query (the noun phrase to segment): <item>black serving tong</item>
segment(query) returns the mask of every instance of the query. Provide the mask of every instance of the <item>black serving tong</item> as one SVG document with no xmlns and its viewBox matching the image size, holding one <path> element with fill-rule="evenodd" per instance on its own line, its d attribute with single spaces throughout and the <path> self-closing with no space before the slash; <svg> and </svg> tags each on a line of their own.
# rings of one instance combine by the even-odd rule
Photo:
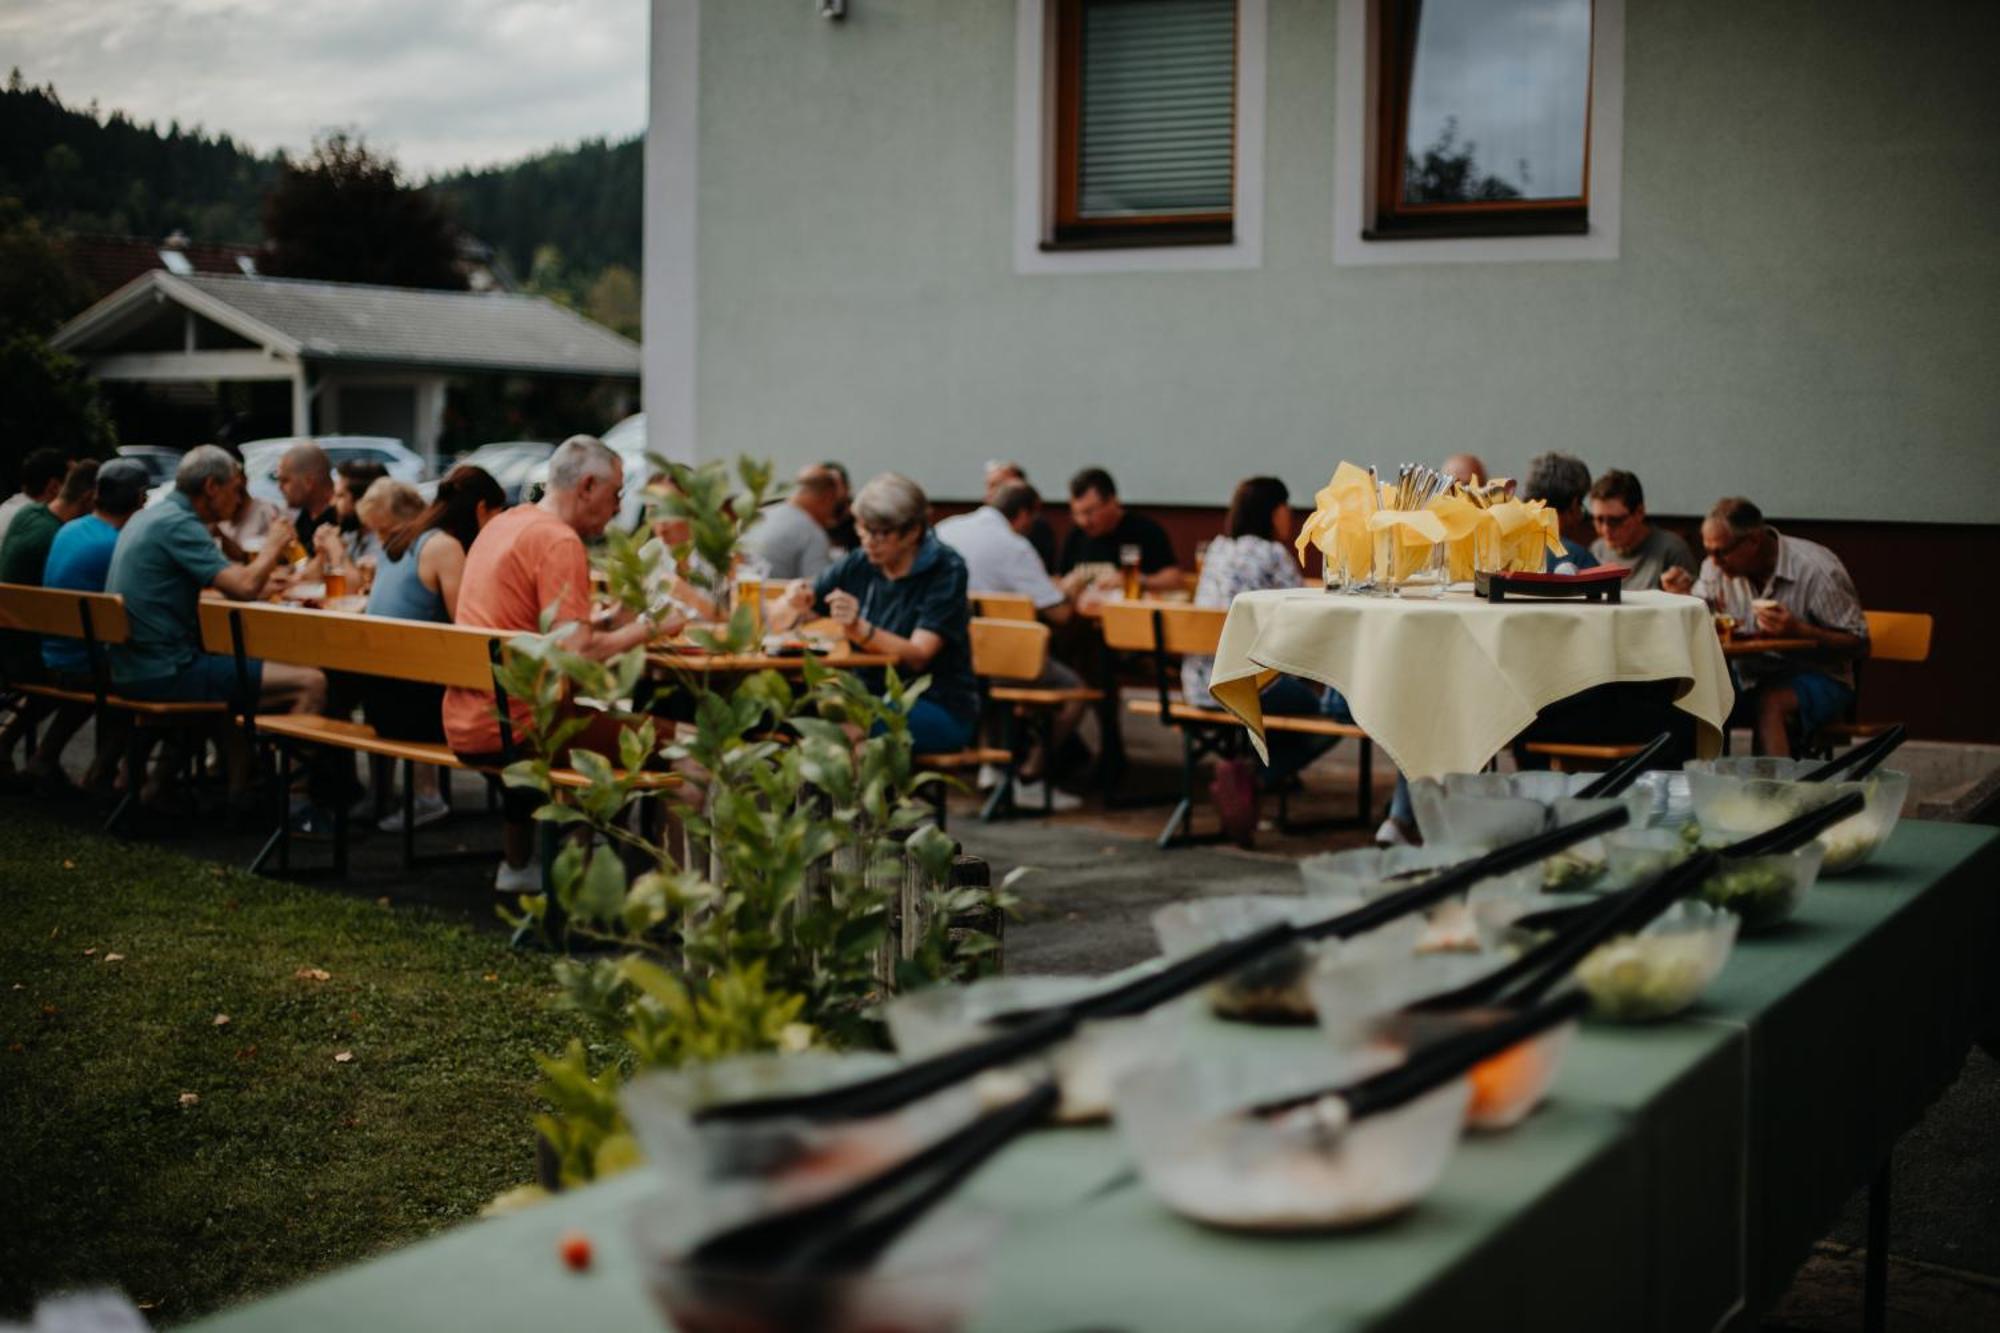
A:
<svg viewBox="0 0 2000 1333">
<path fill-rule="evenodd" d="M 1588 996 L 1574 990 L 1531 1007 L 1523 1007 L 1506 1017 L 1476 1030 L 1435 1041 L 1413 1050 L 1401 1064 L 1348 1085 L 1293 1094 L 1251 1107 L 1248 1114 L 1270 1117 L 1336 1096 L 1343 1105 L 1345 1123 L 1399 1107 L 1467 1072 L 1477 1064 L 1581 1014 L 1588 1005 Z M 1342 1116 L 1329 1117 L 1329 1125 L 1342 1124 Z"/>
<path fill-rule="evenodd" d="M 1879 735 L 1802 774 L 1797 780 L 1807 782 L 1827 781 L 1851 766 L 1855 769 L 1845 780 L 1858 782 L 1883 762 L 1907 737 L 1906 727 L 1898 722 Z"/>
<path fill-rule="evenodd" d="M 1828 802 L 1762 833 L 1751 836 L 1719 849 L 1717 855 L 1726 860 L 1782 854 L 1803 846 L 1831 826 L 1857 813 L 1865 807 L 1865 798 L 1860 792 L 1847 792 Z M 1521 917 L 1514 924 L 1529 930 L 1562 929 L 1569 923 L 1598 910 L 1603 904 L 1591 903 L 1548 909 Z"/>
<path fill-rule="evenodd" d="M 1011 1140 L 1044 1120 L 1060 1100 L 1056 1084 L 1045 1081 L 1013 1100 L 936 1139 L 917 1152 L 826 1197 L 727 1228 L 703 1240 L 687 1257 L 693 1264 L 721 1272 L 763 1271 L 772 1274 L 864 1270 L 905 1231 Z"/>
<path fill-rule="evenodd" d="M 1662 731 L 1640 751 L 1606 771 L 1576 793 L 1576 798 L 1613 798 L 1624 792 L 1672 741 L 1672 733 Z"/>
<path fill-rule="evenodd" d="M 1433 1012 L 1496 1004 L 1517 984 L 1527 991 L 1538 978 L 1545 983 L 1533 991 L 1538 995 L 1606 939 L 1641 927 L 1711 876 L 1720 862 L 1717 853 L 1705 851 L 1669 867 L 1651 879 L 1591 905 L 1569 920 L 1549 939 L 1497 969 L 1462 986 L 1426 997 L 1406 1007 L 1412 1011 Z"/>
<path fill-rule="evenodd" d="M 1281 921 L 1204 949 L 1114 988 L 1065 1004 L 1004 1014 L 990 1021 L 1003 1030 L 996 1036 L 845 1085 L 814 1092 L 712 1104 L 693 1113 L 696 1122 L 747 1121 L 780 1115 L 830 1121 L 880 1115 L 990 1069 L 1025 1057 L 1067 1038 L 1084 1020 L 1134 1016 L 1226 976 L 1270 951 L 1301 941 L 1352 937 L 1439 902 L 1489 877 L 1508 873 L 1623 825 L 1630 816 L 1617 806 L 1481 855 L 1347 913 L 1303 926 Z"/>
</svg>

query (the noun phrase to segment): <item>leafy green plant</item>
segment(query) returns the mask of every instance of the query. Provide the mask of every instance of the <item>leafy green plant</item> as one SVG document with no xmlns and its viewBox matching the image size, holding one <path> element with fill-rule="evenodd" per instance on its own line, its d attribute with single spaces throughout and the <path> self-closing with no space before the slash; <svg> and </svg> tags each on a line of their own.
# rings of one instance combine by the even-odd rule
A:
<svg viewBox="0 0 2000 1333">
<path fill-rule="evenodd" d="M 558 942 L 585 942 L 607 953 L 556 965 L 565 1005 L 589 1021 L 595 1040 L 541 1060 L 550 1112 L 537 1122 L 567 1183 L 619 1168 L 634 1156 L 615 1098 L 622 1080 L 634 1070 L 757 1051 L 878 1044 L 873 1009 L 890 989 L 978 971 L 997 944 L 991 934 L 962 924 L 968 913 L 1005 909 L 1006 891 L 948 887 L 956 844 L 931 824 L 921 789 L 940 778 L 913 766 L 907 713 L 928 685 L 888 671 L 878 691 L 857 676 L 808 660 L 797 683 L 774 671 L 739 677 L 685 670 L 667 686 L 685 726 L 643 720 L 623 732 L 617 757 L 570 747 L 584 724 L 569 714 L 566 698 L 628 699 L 647 671 L 642 650 L 599 664 L 563 648 L 564 627 L 544 623 L 543 633 L 516 638 L 498 679 L 532 711 L 531 755 L 509 768 L 506 781 L 544 794 L 537 818 L 565 839 L 551 863 L 550 896 L 525 898 L 515 920 Z M 613 537 L 602 556 L 608 589 L 630 609 L 656 611 L 666 561 L 718 606 L 727 605 L 739 542 L 770 487 L 770 468 L 745 462 L 735 468 L 662 465 L 674 484 L 660 510 L 686 528 L 683 542 Z M 700 799 L 683 802 L 665 839 L 633 826 L 641 769 L 661 762 L 688 776 Z M 693 634 L 714 652 L 753 651 L 760 629 L 741 605 L 725 624 Z M 568 765 L 584 783 L 558 788 L 553 770 Z"/>
</svg>

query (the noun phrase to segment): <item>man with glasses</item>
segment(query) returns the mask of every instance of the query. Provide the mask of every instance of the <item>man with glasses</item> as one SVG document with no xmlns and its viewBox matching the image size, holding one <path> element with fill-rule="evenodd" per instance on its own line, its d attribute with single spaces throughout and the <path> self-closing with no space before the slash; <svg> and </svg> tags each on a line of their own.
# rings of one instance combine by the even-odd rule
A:
<svg viewBox="0 0 2000 1333">
<path fill-rule="evenodd" d="M 1844 714 L 1853 701 L 1853 661 L 1868 651 L 1867 621 L 1850 575 L 1838 557 L 1820 544 L 1784 535 L 1766 523 L 1760 509 L 1747 498 L 1729 497 L 1715 503 L 1700 532 L 1706 558 L 1692 587 L 1677 587 L 1686 577 L 1662 580 L 1667 591 L 1689 591 L 1707 601 L 1716 611 L 1734 616 L 1746 637 L 1811 639 L 1816 646 L 1807 652 L 1740 657 L 1734 662 L 1744 696 L 1740 706 L 1756 730 L 1759 753 L 1790 754 L 1793 735 L 1807 737 Z"/>
<path fill-rule="evenodd" d="M 1641 481 L 1632 473 L 1613 468 L 1598 478 L 1589 491 L 1588 508 L 1596 537 L 1589 549 L 1600 564 L 1631 568 L 1624 587 L 1635 590 L 1661 588 L 1668 570 L 1678 571 L 1691 584 L 1698 569 L 1691 550 L 1682 538 L 1648 523 Z"/>
</svg>

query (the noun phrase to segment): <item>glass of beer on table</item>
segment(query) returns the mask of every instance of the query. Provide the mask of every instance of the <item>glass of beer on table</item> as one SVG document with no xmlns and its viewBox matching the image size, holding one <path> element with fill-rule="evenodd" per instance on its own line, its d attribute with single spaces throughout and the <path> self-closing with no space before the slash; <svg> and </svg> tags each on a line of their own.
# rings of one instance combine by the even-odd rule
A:
<svg viewBox="0 0 2000 1333">
<path fill-rule="evenodd" d="M 1141 547 L 1136 544 L 1125 544 L 1120 546 L 1118 555 L 1122 578 L 1123 594 L 1126 600 L 1138 600 L 1141 595 Z"/>
<path fill-rule="evenodd" d="M 348 576 L 344 567 L 329 567 L 324 574 L 326 597 L 329 601 L 346 596 L 348 591 Z"/>
</svg>

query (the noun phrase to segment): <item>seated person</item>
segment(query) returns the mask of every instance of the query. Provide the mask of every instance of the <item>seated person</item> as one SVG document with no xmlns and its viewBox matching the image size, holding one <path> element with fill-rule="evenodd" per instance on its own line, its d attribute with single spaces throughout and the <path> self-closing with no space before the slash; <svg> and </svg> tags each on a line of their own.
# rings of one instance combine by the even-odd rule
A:
<svg viewBox="0 0 2000 1333">
<path fill-rule="evenodd" d="M 1001 490 L 1010 485 L 1031 485 L 1023 467 L 1017 462 L 1009 460 L 991 460 L 986 463 L 983 481 L 984 503 L 992 505 Z M 1046 571 L 1053 573 L 1056 567 L 1057 547 L 1053 529 L 1041 511 L 1038 499 L 1034 518 L 1024 535 L 1039 557 Z"/>
<path fill-rule="evenodd" d="M 978 510 L 943 520 L 936 527 L 937 538 L 956 551 L 965 564 L 970 588 L 975 593 L 1010 593 L 1028 598 L 1039 618 L 1054 627 L 1068 623 L 1074 611 L 1049 575 L 1028 534 L 1040 511 L 1040 499 L 1032 487 L 1022 482 L 1006 482 Z M 1040 803 L 1046 794 L 1038 789 L 1049 758 L 1038 745 L 1019 763 L 1017 798 L 1027 805 Z M 1057 709 L 1050 735 L 1051 750 L 1059 754 L 1089 707 L 1083 700 L 1070 700 Z M 1032 687 L 1050 689 L 1080 689 L 1083 679 L 1073 668 L 1050 655 Z M 1073 807 L 1073 799 L 1063 799 L 1066 794 L 1053 794 L 1053 804 Z"/>
<path fill-rule="evenodd" d="M 453 622 L 468 550 L 483 527 L 507 508 L 504 491 L 488 473 L 475 466 L 459 465 L 440 481 L 431 504 L 425 505 L 414 488 L 385 477 L 373 483 L 355 508 L 364 528 L 379 535 L 382 551 L 365 611 L 370 615 L 439 623 Z M 443 742 L 442 686 L 365 676 L 361 689 L 367 720 L 378 733 L 401 741 Z M 439 791 L 438 768 L 419 764 L 413 772 L 413 823 L 417 828 L 442 820 L 449 811 Z M 383 832 L 401 832 L 405 821 L 399 809 L 380 821 Z"/>
<path fill-rule="evenodd" d="M 1143 591 L 1167 591 L 1182 588 L 1182 577 L 1170 539 L 1163 528 L 1152 519 L 1126 511 L 1119 499 L 1115 483 L 1107 471 L 1092 467 L 1080 471 L 1070 480 L 1070 507 L 1074 526 L 1064 539 L 1059 564 L 1064 590 L 1074 598 L 1094 581 L 1100 588 L 1116 587 L 1122 579 L 1118 569 L 1122 547 L 1137 546 Z M 1090 579 L 1091 570 L 1077 567 L 1110 566 L 1109 572 Z"/>
<path fill-rule="evenodd" d="M 1558 572 L 1564 564 L 1578 573 L 1599 563 L 1588 547 L 1595 534 L 1583 504 L 1592 484 L 1589 469 L 1581 460 L 1563 453 L 1549 452 L 1537 456 L 1531 461 L 1527 476 L 1518 491 L 1522 500 L 1541 500 L 1558 515 L 1564 554 L 1549 553 L 1545 564 L 1549 572 Z"/>
<path fill-rule="evenodd" d="M 5 534 L 17 515 L 33 503 L 45 504 L 55 498 L 70 468 L 70 461 L 61 450 L 43 447 L 28 453 L 21 463 L 18 489 L 0 504 L 0 542 L 4 542 Z"/>
<path fill-rule="evenodd" d="M 43 584 L 46 558 L 60 529 L 93 509 L 98 463 L 92 459 L 69 464 L 54 497 L 21 506 L 0 541 L 0 582 L 32 587 Z M 12 716 L 0 731 L 0 756 L 10 768 L 14 748 L 28 739 L 44 717 L 50 722 L 42 743 L 25 765 L 26 776 L 37 785 L 54 788 L 67 785 L 53 761 L 94 711 L 85 703 L 58 703 L 35 694 L 22 695 Z M 10 682 L 39 683 L 49 680 L 40 641 L 32 632 L 0 631 L 0 675 Z"/>
<path fill-rule="evenodd" d="M 760 560 L 770 579 L 815 579 L 833 561 L 828 529 L 836 519 L 843 487 L 836 473 L 816 464 L 799 470 L 789 497 L 762 508 L 757 521 L 744 532 L 741 546 Z"/>
<path fill-rule="evenodd" d="M 1238 484 L 1230 502 L 1223 535 L 1211 540 L 1194 597 L 1194 605 L 1226 609 L 1241 593 L 1274 588 L 1294 588 L 1302 586 L 1301 567 L 1291 544 L 1297 526 L 1285 483 L 1273 477 L 1252 477 Z M 1266 714 L 1321 715 L 1352 721 L 1338 692 L 1294 676 L 1280 675 L 1262 690 L 1261 705 Z M 1269 781 L 1284 780 L 1333 744 L 1335 739 L 1280 733 L 1268 737 Z M 1219 708 L 1208 688 L 1215 660 L 1208 655 L 1188 655 L 1182 659 L 1182 689 L 1188 703 L 1205 708 Z"/>
<path fill-rule="evenodd" d="M 1485 464 L 1479 456 L 1468 453 L 1455 453 L 1445 460 L 1440 470 L 1461 485 L 1471 486 L 1477 483 L 1481 484 L 1493 480 Z"/>
<path fill-rule="evenodd" d="M 43 587 L 96 593 L 104 591 L 110 560 L 120 530 L 144 504 L 151 483 L 144 467 L 133 459 L 114 459 L 98 469 L 93 512 L 63 525 L 50 544 L 42 578 Z M 94 690 L 96 669 L 84 640 L 52 636 L 42 640 L 42 660 L 52 681 L 62 688 Z M 87 791 L 105 792 L 112 786 L 131 719 L 128 713 L 113 709 L 98 718 L 95 755 L 84 785 Z M 67 784 L 60 768 L 61 750 L 70 736 L 58 736 L 52 726 L 27 772 L 57 786 Z"/>
<path fill-rule="evenodd" d="M 860 550 L 860 542 L 852 505 L 852 491 L 851 478 L 846 466 L 836 460 L 824 460 L 820 466 L 832 473 L 837 483 L 837 490 L 833 518 L 827 525 L 831 553 L 836 558 Z"/>
<path fill-rule="evenodd" d="M 466 557 L 454 618 L 458 624 L 513 633 L 539 633 L 543 608 L 554 607 L 556 625 L 570 625 L 566 649 L 596 662 L 611 659 L 660 635 L 677 633 L 685 621 L 672 615 L 658 625 L 648 616 L 629 617 L 621 609 L 603 618 L 592 616 L 589 562 L 583 541 L 598 536 L 618 513 L 624 472 L 619 455 L 594 436 L 574 435 L 550 457 L 547 490 L 539 503 L 514 506 L 486 524 Z M 441 716 L 446 740 L 461 759 L 480 767 L 500 766 L 519 757 L 506 751 L 491 690 L 451 687 L 445 693 Z M 540 793 L 509 787 L 505 800 L 502 862 L 496 873 L 495 890 L 508 895 L 541 891 L 540 867 L 532 863 L 534 810 L 542 803 Z M 588 714 L 591 724 L 569 743 L 569 750 L 590 749 L 616 763 L 626 718 L 609 711 Z M 510 698 L 510 723 L 518 749 L 533 722 L 527 702 Z M 567 752 L 551 757 L 567 764 Z"/>
<path fill-rule="evenodd" d="M 853 509 L 863 549 L 847 554 L 811 584 L 793 584 L 783 606 L 792 617 L 814 611 L 830 615 L 857 650 L 892 656 L 904 679 L 930 675 L 931 685 L 911 708 L 909 723 L 915 753 L 955 752 L 971 743 L 978 719 L 978 694 L 970 660 L 968 586 L 965 562 L 928 527 L 928 497 L 913 481 L 892 472 L 874 477 L 855 495 Z"/>
<path fill-rule="evenodd" d="M 276 470 L 277 483 L 291 514 L 292 525 L 298 542 L 309 554 L 316 549 L 315 537 L 319 527 L 330 525 L 338 532 L 339 516 L 334 504 L 335 488 L 334 470 L 328 457 L 319 444 L 306 440 L 293 445 L 282 455 Z"/>
<path fill-rule="evenodd" d="M 1588 500 L 1591 522 L 1598 535 L 1591 547 L 1591 554 L 1602 564 L 1630 568 L 1623 587 L 1630 590 L 1660 589 L 1663 573 L 1671 567 L 1692 576 L 1697 567 L 1689 547 L 1678 535 L 1652 526 L 1647 519 L 1643 488 L 1636 475 L 1614 468 L 1601 475 L 1591 487 Z"/>
<path fill-rule="evenodd" d="M 296 534 L 283 514 L 273 519 L 265 546 L 247 566 L 228 562 L 206 526 L 234 515 L 245 493 L 242 467 L 221 448 L 205 444 L 189 451 L 179 463 L 173 493 L 136 513 L 121 530 L 107 574 L 106 591 L 123 597 L 130 631 L 129 642 L 109 648 L 113 684 L 120 693 L 138 699 L 169 701 L 231 701 L 239 688 L 233 659 L 203 650 L 196 608 L 203 589 L 212 588 L 235 602 L 260 599 L 281 556 Z M 317 713 L 325 700 L 325 677 L 316 668 L 252 661 L 248 664 L 254 699 L 236 700 L 237 705 L 270 712 Z M 225 735 L 231 802 L 240 808 L 249 793 L 250 755 L 243 737 L 232 726 Z M 161 792 L 157 777 L 141 797 L 157 804 Z"/>
<path fill-rule="evenodd" d="M 1662 579 L 1667 591 L 1690 591 L 1762 637 L 1812 639 L 1818 646 L 1811 652 L 1738 657 L 1733 664 L 1744 694 L 1738 709 L 1748 712 L 1760 753 L 1779 755 L 1793 753 L 1793 736 L 1803 739 L 1845 714 L 1854 699 L 1853 661 L 1868 652 L 1868 625 L 1850 575 L 1838 557 L 1820 544 L 1784 535 L 1766 523 L 1760 509 L 1748 499 L 1733 496 L 1716 502 L 1702 524 L 1701 537 L 1706 556 L 1698 578 L 1689 582 L 1682 570 Z"/>
<path fill-rule="evenodd" d="M 350 459 L 335 467 L 333 506 L 337 522 L 334 529 L 345 550 L 346 563 L 380 560 L 381 548 L 380 536 L 364 523 L 358 511 L 359 501 L 377 481 L 388 476 L 387 468 L 381 463 L 363 459 Z M 318 548 L 324 557 L 326 551 L 323 546 Z"/>
</svg>

